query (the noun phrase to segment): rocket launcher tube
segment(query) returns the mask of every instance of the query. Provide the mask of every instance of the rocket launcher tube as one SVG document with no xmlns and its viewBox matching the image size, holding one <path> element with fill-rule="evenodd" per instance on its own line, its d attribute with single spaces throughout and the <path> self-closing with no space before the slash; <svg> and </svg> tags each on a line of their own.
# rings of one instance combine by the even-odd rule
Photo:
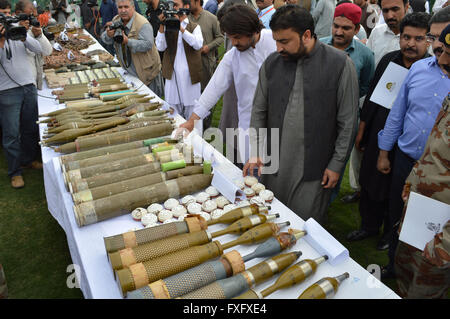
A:
<svg viewBox="0 0 450 319">
<path fill-rule="evenodd" d="M 143 172 L 150 174 L 161 172 L 160 162 L 155 162 L 144 165 L 142 165 L 119 171 L 115 171 L 94 176 L 84 179 L 79 179 L 73 180 L 68 182 L 69 191 L 72 193 L 77 193 L 86 190 L 117 182 L 123 181 L 141 176 L 142 176 Z"/>
<path fill-rule="evenodd" d="M 134 129 L 126 131 L 118 132 L 107 135 L 103 135 L 90 138 L 86 138 L 79 141 L 77 140 L 74 142 L 62 145 L 56 149 L 57 152 L 68 153 L 102 147 L 103 146 L 113 145 L 125 143 L 137 140 L 147 139 L 149 138 L 166 136 L 171 134 L 174 128 L 172 124 L 167 123 L 152 126 Z"/>
<path fill-rule="evenodd" d="M 197 215 L 190 215 L 183 221 L 175 222 L 142 229 L 104 238 L 105 248 L 108 254 L 127 248 L 132 248 L 151 242 L 189 232 L 196 232 L 207 229 L 207 225 L 205 219 Z"/>
<path fill-rule="evenodd" d="M 141 147 L 133 149 L 122 151 L 123 152 L 112 153 L 95 157 L 93 157 L 77 161 L 68 162 L 62 166 L 64 172 L 101 164 L 103 163 L 115 161 L 126 158 L 134 157 L 140 155 L 149 154 L 151 150 L 149 147 Z"/>
<path fill-rule="evenodd" d="M 74 206 L 74 212 L 78 226 L 80 227 L 125 214 L 130 212 L 137 207 L 145 207 L 151 204 L 162 202 L 172 197 L 178 197 L 197 192 L 209 186 L 212 179 L 212 175 L 207 175 L 199 174 L 197 175 L 187 176 L 152 185 L 104 198 L 79 204 Z"/>
<path fill-rule="evenodd" d="M 262 215 L 260 216 L 254 216 L 246 217 L 234 223 L 222 231 L 211 234 L 207 231 L 203 231 L 175 236 L 161 240 L 148 243 L 134 248 L 130 248 L 109 254 L 109 258 L 112 268 L 116 270 L 129 267 L 134 264 L 147 261 L 173 252 L 188 248 L 193 246 L 205 244 L 209 242 L 214 238 L 227 234 L 239 234 L 257 225 L 252 223 L 252 220 L 259 219 L 256 223 L 261 223 L 267 220 L 271 220 L 277 217 L 277 215 L 266 216 Z"/>
<path fill-rule="evenodd" d="M 183 176 L 188 176 L 202 173 L 202 168 L 199 166 L 194 166 L 184 169 L 179 169 L 177 175 L 172 175 L 174 178 L 169 178 L 166 173 L 161 172 L 145 175 L 119 182 L 109 184 L 75 193 L 72 194 L 73 200 L 75 204 L 79 204 L 83 202 L 105 198 L 113 195 L 147 186 L 163 182 Z"/>
<path fill-rule="evenodd" d="M 337 292 L 340 285 L 345 279 L 349 278 L 349 274 L 347 272 L 337 277 L 327 277 L 323 278 L 311 286 L 306 289 L 297 299 L 328 299 L 334 297 L 335 293 Z"/>
<path fill-rule="evenodd" d="M 263 213 L 267 214 L 270 207 L 261 207 L 255 204 L 251 204 L 248 206 L 237 208 L 236 208 L 226 213 L 219 218 L 217 219 L 212 219 L 208 221 L 208 225 L 212 225 L 220 223 L 228 224 L 247 216 Z"/>
<path fill-rule="evenodd" d="M 252 267 L 247 270 L 232 277 L 220 280 L 184 295 L 178 299 L 225 299 L 232 298 L 247 290 L 256 284 L 263 282 L 269 279 L 274 275 L 284 270 L 297 260 L 301 254 L 301 252 L 292 252 L 290 253 L 282 254 L 264 261 Z"/>
<path fill-rule="evenodd" d="M 281 233 L 275 238 L 270 238 L 260 245 L 251 253 L 238 259 L 236 254 L 232 260 L 229 255 L 232 253 L 238 254 L 237 251 L 233 250 L 225 254 L 217 261 L 210 261 L 159 281 L 159 283 L 153 283 L 135 291 L 128 293 L 128 298 L 138 298 L 149 299 L 158 298 L 158 292 L 161 285 L 169 294 L 170 298 L 175 298 L 193 291 L 213 282 L 222 279 L 235 275 L 243 270 L 240 265 L 254 258 L 267 258 L 278 254 L 284 250 L 290 248 L 295 244 L 297 240 L 294 235 L 287 233 Z"/>
</svg>

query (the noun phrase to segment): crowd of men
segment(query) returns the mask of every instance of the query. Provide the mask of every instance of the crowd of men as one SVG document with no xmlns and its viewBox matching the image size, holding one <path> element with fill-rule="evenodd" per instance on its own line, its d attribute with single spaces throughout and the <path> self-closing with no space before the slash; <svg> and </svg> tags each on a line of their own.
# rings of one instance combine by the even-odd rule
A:
<svg viewBox="0 0 450 319">
<path fill-rule="evenodd" d="M 242 168 L 244 176 L 257 174 L 262 182 L 280 201 L 305 220 L 312 217 L 322 224 L 326 224 L 328 208 L 338 194 L 345 168 L 349 167 L 350 184 L 354 192 L 341 199 L 346 203 L 359 201 L 361 226 L 348 234 L 347 241 L 358 241 L 381 234 L 376 249 L 388 251 L 389 263 L 382 270 L 382 278 L 397 277 L 399 293 L 404 298 L 444 298 L 450 286 L 450 220 L 422 252 L 398 240 L 410 190 L 450 205 L 449 97 L 450 87 L 450 6 L 447 0 L 353 0 L 242 0 L 164 0 L 143 0 L 148 9 L 142 14 L 136 0 L 101 0 L 100 7 L 96 0 L 84 0 L 80 11 L 82 25 L 112 53 L 127 72 L 137 77 L 187 121 L 180 127 L 190 132 L 201 122 L 200 128 L 207 129 L 216 103 L 223 97 L 223 107 L 219 125 L 235 164 Z M 25 41 L 11 41 L 0 37 L 0 115 L 3 137 L 2 141 L 12 187 L 23 188 L 22 167 L 42 168 L 38 160 L 37 91 L 42 85 L 42 56 L 51 54 L 51 46 L 40 28 L 24 23 L 28 31 Z M 377 104 L 373 98 L 383 76 L 389 77 L 392 64 L 409 70 L 392 105 Z M 68 16 L 69 0 L 52 0 L 49 7 L 55 21 L 64 23 Z M 37 14 L 30 0 L 18 0 L 14 13 Z M 7 0 L 0 0 L 0 12 L 10 15 L 11 7 Z M 230 142 L 229 128 L 238 131 Z M 226 52 L 219 58 L 218 50 L 223 44 Z M 169 9 L 176 10 L 176 14 L 166 14 Z M 5 28 L 0 24 L 0 33 L 4 34 Z"/>
</svg>

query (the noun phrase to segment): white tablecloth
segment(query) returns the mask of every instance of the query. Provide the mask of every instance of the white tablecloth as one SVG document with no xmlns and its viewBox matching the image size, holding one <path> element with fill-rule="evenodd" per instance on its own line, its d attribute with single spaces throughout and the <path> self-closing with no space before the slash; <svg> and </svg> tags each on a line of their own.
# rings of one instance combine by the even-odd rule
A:
<svg viewBox="0 0 450 319">
<path fill-rule="evenodd" d="M 61 154 L 56 153 L 48 147 L 42 147 L 42 154 L 44 169 L 44 183 L 49 211 L 65 231 L 73 263 L 79 271 L 78 276 L 79 284 L 85 298 L 105 298 L 109 299 L 122 298 L 119 289 L 114 279 L 112 270 L 108 261 L 103 238 L 109 236 L 123 233 L 131 229 L 144 227 L 139 223 L 133 220 L 129 214 L 118 217 L 80 228 L 76 224 L 73 208 L 73 203 L 70 193 L 66 191 L 58 158 Z M 376 279 L 352 259 L 348 259 L 338 265 L 333 267 L 327 262 L 319 266 L 318 271 L 304 282 L 291 288 L 275 292 L 267 298 L 280 298 L 289 299 L 296 298 L 310 285 L 325 276 L 336 276 L 348 271 L 351 277 L 343 282 L 335 298 L 361 298 L 368 299 L 399 298 L 393 291 Z M 279 213 L 280 217 L 275 222 L 291 221 L 290 227 L 296 229 L 303 229 L 304 221 L 275 198 L 271 206 L 271 213 Z M 320 256 L 304 239 L 300 239 L 289 251 L 299 250 L 303 253 L 299 260 L 309 258 L 316 258 Z M 39 97 L 39 110 L 40 114 L 64 107 L 47 98 Z M 229 161 L 224 161 L 220 166 L 221 171 L 229 172 L 229 177 L 243 173 Z M 243 255 L 252 252 L 256 246 L 238 246 L 230 249 L 236 249 Z M 128 83 L 134 82 L 139 88 L 142 82 L 138 79 L 129 75 L 123 75 Z M 278 275 L 270 280 L 257 286 L 256 290 L 260 291 L 274 282 Z M 236 236 L 226 235 L 217 238 L 220 242 L 225 243 L 236 238 Z M 51 89 L 45 88 L 38 94 L 51 97 Z M 247 269 L 263 259 L 255 259 L 246 263 Z M 144 84 L 138 91 L 154 95 Z M 222 229 L 225 225 L 215 225 L 210 227 L 211 231 Z M 101 48 L 99 44 L 90 47 L 89 50 Z M 196 144 L 194 148 L 199 149 L 203 146 Z M 45 125 L 40 125 L 41 135 Z M 177 122 L 184 121 L 178 115 Z"/>
</svg>

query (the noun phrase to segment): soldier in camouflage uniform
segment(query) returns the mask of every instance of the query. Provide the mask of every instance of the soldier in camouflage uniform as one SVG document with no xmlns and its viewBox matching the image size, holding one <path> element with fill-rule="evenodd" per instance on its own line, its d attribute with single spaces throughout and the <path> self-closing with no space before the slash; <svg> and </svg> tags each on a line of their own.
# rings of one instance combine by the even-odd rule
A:
<svg viewBox="0 0 450 319">
<path fill-rule="evenodd" d="M 5 299 L 8 297 L 8 293 L 5 276 L 2 265 L 0 263 L 0 299 Z"/>
<path fill-rule="evenodd" d="M 426 246 L 423 252 L 405 243 L 400 241 L 396 250 L 395 269 L 400 296 L 404 298 L 445 298 L 450 286 L 450 220 L 443 226 L 443 231 L 435 236 Z M 405 208 L 403 214 L 405 214 L 409 190 L 445 203 L 450 205 L 450 93 L 444 101 L 442 109 L 438 116 L 435 124 L 428 139 L 424 153 L 413 168 L 407 180 L 402 196 L 405 201 Z M 450 52 L 450 25 L 444 30 L 449 30 L 447 39 L 449 42 L 447 48 Z"/>
</svg>

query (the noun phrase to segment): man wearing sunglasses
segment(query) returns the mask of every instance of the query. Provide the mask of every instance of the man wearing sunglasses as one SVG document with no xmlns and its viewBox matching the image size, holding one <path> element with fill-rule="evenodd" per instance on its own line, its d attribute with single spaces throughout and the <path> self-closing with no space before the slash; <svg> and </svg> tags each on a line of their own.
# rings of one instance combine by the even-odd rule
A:
<svg viewBox="0 0 450 319">
<path fill-rule="evenodd" d="M 421 156 L 424 150 L 426 142 L 438 114 L 441 108 L 442 102 L 447 96 L 450 91 L 449 66 L 440 59 L 443 52 L 444 43 L 437 43 L 439 38 L 431 44 L 434 51 L 437 55 L 419 61 L 413 64 L 392 107 L 383 130 L 378 133 L 378 146 L 380 150 L 377 163 L 378 170 L 384 174 L 388 174 L 392 171 L 392 179 L 390 188 L 388 213 L 390 237 L 389 248 L 389 265 L 382 270 L 384 277 L 395 276 L 393 268 L 395 252 L 398 242 L 398 236 L 397 231 L 404 205 L 401 196 L 404 183 L 414 164 Z M 435 33 L 439 35 L 450 22 L 450 8 L 444 8 L 434 15 L 430 21 L 430 30 L 429 41 Z M 395 152 L 393 164 L 389 159 L 390 152 Z"/>
</svg>

